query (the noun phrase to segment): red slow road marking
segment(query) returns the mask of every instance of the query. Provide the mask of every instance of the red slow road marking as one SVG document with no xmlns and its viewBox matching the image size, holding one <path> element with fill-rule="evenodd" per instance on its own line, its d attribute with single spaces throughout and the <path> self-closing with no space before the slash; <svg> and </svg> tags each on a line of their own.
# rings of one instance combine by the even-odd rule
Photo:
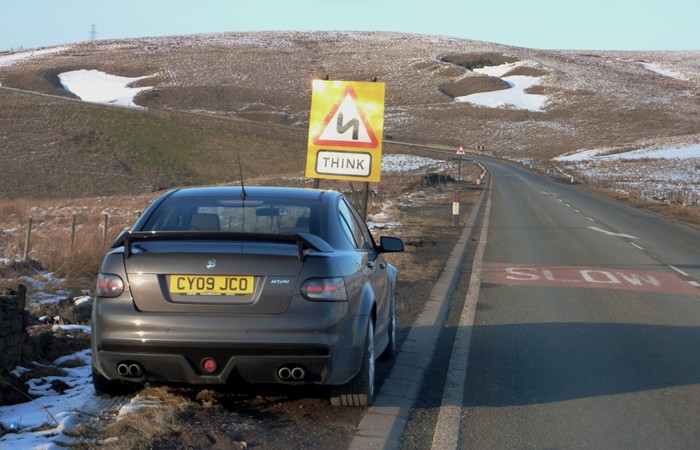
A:
<svg viewBox="0 0 700 450">
<path fill-rule="evenodd" d="M 486 283 L 529 286 L 547 286 L 633 290 L 647 292 L 658 292 L 693 295 L 700 295 L 700 290 L 670 272 L 577 266 L 518 265 L 505 263 L 492 263 L 485 265 L 485 269 L 482 274 L 482 281 Z"/>
</svg>

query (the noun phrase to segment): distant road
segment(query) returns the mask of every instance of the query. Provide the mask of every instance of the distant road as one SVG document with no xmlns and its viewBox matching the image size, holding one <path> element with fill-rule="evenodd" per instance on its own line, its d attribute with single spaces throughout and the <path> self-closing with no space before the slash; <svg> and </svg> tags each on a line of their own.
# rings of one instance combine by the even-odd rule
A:
<svg viewBox="0 0 700 450">
<path fill-rule="evenodd" d="M 700 231 L 693 229 L 497 161 L 482 160 L 492 177 L 491 207 L 478 300 L 471 337 L 458 444 L 462 448 L 655 448 L 699 448 L 700 444 L 700 283 Z"/>
</svg>

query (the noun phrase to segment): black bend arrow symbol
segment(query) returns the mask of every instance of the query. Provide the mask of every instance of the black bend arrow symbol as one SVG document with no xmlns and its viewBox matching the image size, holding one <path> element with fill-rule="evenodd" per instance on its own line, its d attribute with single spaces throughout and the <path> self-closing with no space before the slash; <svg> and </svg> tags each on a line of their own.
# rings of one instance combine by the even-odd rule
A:
<svg viewBox="0 0 700 450">
<path fill-rule="evenodd" d="M 338 134 L 341 135 L 351 128 L 353 129 L 352 136 L 352 140 L 359 140 L 359 120 L 356 118 L 350 119 L 347 123 L 343 124 L 344 113 L 340 112 L 337 117 L 337 121 L 336 128 Z"/>
</svg>

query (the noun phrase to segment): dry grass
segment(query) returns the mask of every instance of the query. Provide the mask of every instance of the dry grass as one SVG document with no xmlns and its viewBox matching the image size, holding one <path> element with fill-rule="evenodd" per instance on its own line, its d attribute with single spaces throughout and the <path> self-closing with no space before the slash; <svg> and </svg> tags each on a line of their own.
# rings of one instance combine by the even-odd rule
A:
<svg viewBox="0 0 700 450">
<path fill-rule="evenodd" d="M 523 66 L 519 66 L 507 72 L 504 76 L 522 76 L 543 77 L 549 75 L 547 71 L 539 68 Z"/>
<path fill-rule="evenodd" d="M 487 76 L 475 76 L 471 77 L 467 77 L 455 82 L 441 84 L 438 89 L 450 97 L 460 97 L 482 92 L 488 92 L 506 89 L 510 87 L 506 82 L 499 78 Z"/>
<path fill-rule="evenodd" d="M 97 440 L 100 448 L 113 449 L 164 449 L 175 448 L 202 449 L 206 448 L 235 450 L 247 448 L 247 442 L 235 438 L 236 430 L 242 428 L 241 424 L 236 423 L 237 413 L 225 409 L 215 403 L 215 395 L 208 391 L 201 391 L 195 399 L 180 395 L 179 390 L 163 387 L 146 387 L 132 401 L 142 406 L 130 413 L 121 415 L 114 421 L 117 411 L 106 411 L 90 426 L 84 425 L 81 431 L 82 443 L 70 447 L 77 450 L 94 448 L 88 441 Z M 185 393 L 192 395 L 191 390 Z"/>
<path fill-rule="evenodd" d="M 504 64 L 517 62 L 519 59 L 516 57 L 507 55 L 502 53 L 492 52 L 481 52 L 477 53 L 453 54 L 446 55 L 440 58 L 443 61 L 463 67 L 466 69 L 471 70 L 482 68 L 488 66 L 495 66 Z"/>
<path fill-rule="evenodd" d="M 427 185 L 424 180 L 416 180 L 413 189 L 405 189 L 390 209 L 392 216 L 398 218 L 401 226 L 391 231 L 401 237 L 405 244 L 405 252 L 386 255 L 387 260 L 398 268 L 400 281 L 399 290 L 397 294 L 397 311 L 406 313 L 409 307 L 403 296 L 403 292 L 417 290 L 423 292 L 427 299 L 431 287 L 443 269 L 452 246 L 446 246 L 444 252 L 440 250 L 440 242 L 453 242 L 457 237 L 462 228 L 453 225 L 452 204 L 457 194 L 460 198 L 461 212 L 460 220 L 464 220 L 478 197 L 480 191 L 475 188 L 475 180 L 481 171 L 477 166 L 470 164 L 462 164 L 461 179 L 470 181 L 455 182 L 457 175 L 456 165 L 452 165 L 446 174 L 453 180 L 446 184 Z"/>
<path fill-rule="evenodd" d="M 165 403 L 161 403 L 156 407 L 144 407 L 120 420 L 113 422 L 107 435 L 119 437 L 118 448 L 152 448 L 155 442 L 161 442 L 173 446 L 177 446 L 177 434 L 181 433 L 184 427 L 189 427 L 180 417 L 187 407 L 186 403 L 178 400 Z M 141 395 L 148 396 L 149 392 L 142 392 Z"/>
<path fill-rule="evenodd" d="M 139 449 L 162 448 L 178 448 L 180 444 L 179 437 L 186 429 L 192 426 L 184 417 L 191 405 L 184 399 L 170 394 L 167 388 L 146 388 L 138 394 L 145 406 L 131 413 L 121 416 L 119 420 L 109 421 L 105 428 L 99 428 L 100 437 L 104 448 L 120 448 Z"/>
<path fill-rule="evenodd" d="M 0 256 L 12 263 L 1 265 L 0 279 L 10 279 L 9 283 L 22 276 L 29 276 L 41 281 L 46 281 L 38 271 L 44 268 L 56 278 L 67 280 L 67 284 L 49 285 L 45 289 L 75 290 L 79 291 L 93 287 L 100 264 L 108 247 L 122 230 L 129 227 L 154 198 L 153 194 L 136 197 L 121 197 L 47 201 L 22 199 L 12 200 L 0 200 L 0 229 L 5 230 L 0 237 Z M 32 221 L 29 262 L 21 262 L 25 253 L 26 236 L 30 217 Z M 107 233 L 104 232 L 105 216 L 107 214 Z M 73 229 L 73 219 L 76 225 Z M 72 229 L 74 233 L 71 242 Z"/>
<path fill-rule="evenodd" d="M 0 155 L 5 181 L 0 189 L 0 198 L 73 198 L 145 193 L 183 185 L 231 182 L 238 179 L 237 154 L 243 158 L 246 176 L 253 177 L 274 171 L 278 173 L 302 169 L 305 137 L 302 131 L 279 128 L 268 129 L 240 119 L 187 112 L 160 111 L 144 112 L 0 90 L 0 118 L 3 124 L 3 133 L 12 137 Z M 286 158 L 261 159 L 260 154 L 269 155 L 274 151 L 284 154 Z"/>
<path fill-rule="evenodd" d="M 54 198 L 143 193 L 153 189 L 184 185 L 233 182 L 237 179 L 236 154 L 243 154 L 248 179 L 273 173 L 281 175 L 301 170 L 305 154 L 311 79 L 329 75 L 332 79 L 367 80 L 376 77 L 387 84 L 385 132 L 400 141 L 449 145 L 481 145 L 501 156 L 544 159 L 576 149 L 620 145 L 646 140 L 658 141 L 697 133 L 699 59 L 696 52 L 589 52 L 536 50 L 443 37 L 390 33 L 277 33 L 235 33 L 110 41 L 67 46 L 63 52 L 0 67 L 0 120 L 2 124 L 3 150 L 0 161 L 8 178 L 0 190 L 0 199 L 25 196 Z M 550 97 L 544 113 L 488 108 L 453 103 L 449 95 L 473 93 L 500 82 L 496 79 L 483 81 L 468 69 L 514 61 L 524 63 L 512 73 L 542 76 L 540 86 L 530 90 Z M 72 100 L 57 82 L 56 73 L 85 68 L 126 76 L 156 75 L 138 84 L 155 86 L 136 100 L 149 111 L 133 111 L 86 104 Z M 644 68 L 638 61 L 652 62 L 685 75 L 685 81 L 664 77 Z M 7 87 L 59 96 L 50 98 L 5 89 Z"/>
</svg>

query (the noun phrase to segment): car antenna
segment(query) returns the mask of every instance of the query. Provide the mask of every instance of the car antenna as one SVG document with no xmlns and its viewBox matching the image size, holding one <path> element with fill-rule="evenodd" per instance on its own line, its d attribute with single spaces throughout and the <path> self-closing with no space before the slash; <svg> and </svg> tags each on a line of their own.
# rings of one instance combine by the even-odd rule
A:
<svg viewBox="0 0 700 450">
<path fill-rule="evenodd" d="M 243 174 L 242 170 L 242 166 L 240 156 L 240 152 L 238 155 L 239 169 L 240 173 L 241 191 L 241 200 L 245 202 L 247 195 L 246 191 L 245 190 Z"/>
</svg>

